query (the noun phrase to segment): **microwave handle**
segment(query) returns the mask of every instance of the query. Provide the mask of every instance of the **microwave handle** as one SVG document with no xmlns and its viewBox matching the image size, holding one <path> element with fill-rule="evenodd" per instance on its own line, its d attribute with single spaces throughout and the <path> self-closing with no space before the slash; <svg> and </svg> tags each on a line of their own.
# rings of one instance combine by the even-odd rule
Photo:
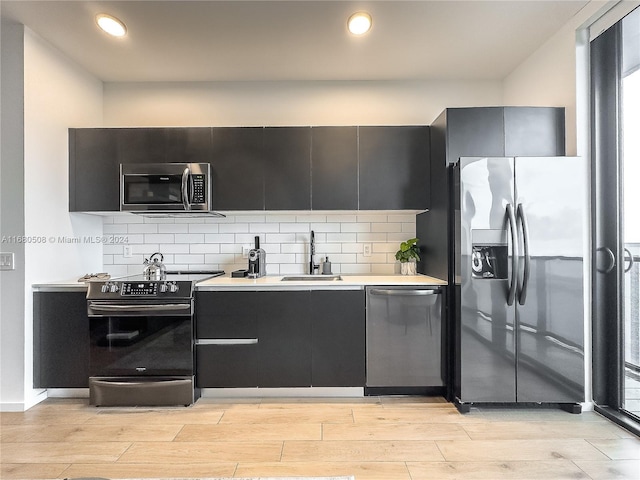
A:
<svg viewBox="0 0 640 480">
<path fill-rule="evenodd" d="M 182 186 L 181 190 L 182 190 L 183 203 L 185 211 L 191 210 L 189 195 L 189 182 L 191 177 L 191 173 L 188 165 L 183 172 L 182 177 Z"/>
</svg>

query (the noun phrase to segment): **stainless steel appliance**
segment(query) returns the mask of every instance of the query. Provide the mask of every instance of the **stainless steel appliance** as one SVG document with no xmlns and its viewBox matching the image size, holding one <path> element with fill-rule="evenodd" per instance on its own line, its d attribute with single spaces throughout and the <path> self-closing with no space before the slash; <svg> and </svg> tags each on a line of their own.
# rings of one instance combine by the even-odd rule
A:
<svg viewBox="0 0 640 480">
<path fill-rule="evenodd" d="M 255 242 L 254 248 L 249 251 L 248 258 L 248 278 L 257 278 L 262 277 L 266 275 L 266 253 L 264 249 L 260 248 L 259 236 L 255 236 L 254 240 Z"/>
<path fill-rule="evenodd" d="M 464 157 L 451 167 L 452 217 L 455 233 L 455 249 L 451 257 L 450 276 L 455 279 L 452 307 L 454 311 L 454 392 L 458 407 L 465 411 L 472 403 L 559 403 L 575 412 L 580 410 L 576 403 L 584 401 L 584 296 L 583 259 L 587 200 L 586 189 L 586 164 L 583 159 L 567 157 L 520 157 L 510 158 Z"/>
<path fill-rule="evenodd" d="M 212 212 L 212 186 L 210 168 L 209 163 L 151 163 L 147 164 L 120 164 L 120 183 L 121 211 L 167 213 L 189 212 L 208 213 Z"/>
<path fill-rule="evenodd" d="M 225 273 L 221 271 L 207 272 L 167 273 L 163 280 L 150 280 L 141 275 L 118 280 L 96 281 L 89 284 L 87 296 L 87 307 L 90 326 L 90 404 L 104 406 L 129 406 L 190 405 L 199 397 L 194 380 L 194 286 L 196 282 Z"/>
<path fill-rule="evenodd" d="M 443 377 L 441 356 L 442 334 L 441 324 L 442 312 L 442 294 L 440 288 L 424 287 L 366 287 L 366 386 L 370 394 L 375 387 L 388 387 L 403 388 L 407 390 L 395 390 L 396 393 L 426 393 L 417 390 L 411 391 L 412 387 L 443 387 Z"/>
</svg>

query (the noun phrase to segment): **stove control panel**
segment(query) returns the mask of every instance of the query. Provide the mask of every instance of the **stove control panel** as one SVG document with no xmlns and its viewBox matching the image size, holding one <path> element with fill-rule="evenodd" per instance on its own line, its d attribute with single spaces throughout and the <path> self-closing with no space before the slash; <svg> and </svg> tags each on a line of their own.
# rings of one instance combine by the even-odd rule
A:
<svg viewBox="0 0 640 480">
<path fill-rule="evenodd" d="M 153 296 L 157 295 L 159 290 L 159 286 L 158 282 L 121 282 L 121 296 Z"/>
</svg>

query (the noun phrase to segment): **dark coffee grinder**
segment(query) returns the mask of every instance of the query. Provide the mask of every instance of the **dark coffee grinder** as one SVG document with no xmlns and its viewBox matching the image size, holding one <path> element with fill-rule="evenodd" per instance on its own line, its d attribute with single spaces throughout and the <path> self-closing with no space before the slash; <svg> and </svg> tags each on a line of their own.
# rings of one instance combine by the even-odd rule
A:
<svg viewBox="0 0 640 480">
<path fill-rule="evenodd" d="M 257 278 L 262 277 L 266 275 L 265 258 L 265 251 L 259 247 L 259 236 L 255 236 L 255 247 L 249 251 L 248 259 L 248 278 Z"/>
</svg>

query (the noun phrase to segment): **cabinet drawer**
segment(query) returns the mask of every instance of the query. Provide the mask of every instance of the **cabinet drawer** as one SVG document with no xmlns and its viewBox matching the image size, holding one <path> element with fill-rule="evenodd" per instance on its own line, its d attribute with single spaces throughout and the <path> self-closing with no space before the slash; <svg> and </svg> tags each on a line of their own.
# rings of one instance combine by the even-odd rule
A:
<svg viewBox="0 0 640 480">
<path fill-rule="evenodd" d="M 196 349 L 196 384 L 198 388 L 248 387 L 257 387 L 257 362 L 258 356 L 257 343 L 250 343 L 246 344 L 197 344 Z"/>
<path fill-rule="evenodd" d="M 203 339 L 217 338 L 215 339 L 258 338 L 258 333 L 255 313 L 260 311 L 260 304 L 256 292 L 196 292 L 196 338 Z"/>
</svg>

